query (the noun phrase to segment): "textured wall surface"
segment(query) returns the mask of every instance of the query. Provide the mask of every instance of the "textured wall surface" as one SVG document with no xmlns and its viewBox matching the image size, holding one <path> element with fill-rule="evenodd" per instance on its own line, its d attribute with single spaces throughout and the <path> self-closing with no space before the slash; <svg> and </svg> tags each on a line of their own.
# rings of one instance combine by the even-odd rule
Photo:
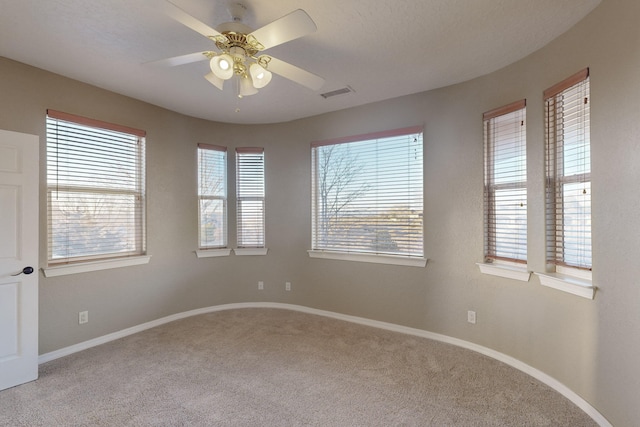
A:
<svg viewBox="0 0 640 427">
<path fill-rule="evenodd" d="M 41 268 L 46 262 L 46 204 L 44 118 L 47 107 L 147 130 L 148 252 L 152 257 L 149 265 L 40 279 L 40 354 L 179 312 L 223 303 L 265 301 L 291 303 L 415 327 L 477 343 L 516 358 L 556 378 L 590 403 L 616 426 L 638 425 L 640 410 L 636 400 L 640 389 L 640 338 L 639 233 L 640 131 L 640 48 L 640 3 L 632 0 L 607 0 L 568 32 L 520 62 L 483 77 L 454 86 L 297 121 L 273 125 L 235 126 L 193 119 L 8 60 L 0 59 L 0 128 L 41 135 Z M 527 283 L 480 274 L 475 263 L 482 261 L 482 112 L 526 97 L 529 193 L 529 269 L 544 271 L 543 90 L 587 66 L 591 69 L 594 282 L 599 288 L 593 301 L 540 286 L 536 276 Z M 430 261 L 425 269 L 309 258 L 306 252 L 310 247 L 310 141 L 411 126 L 425 125 L 425 252 Z M 229 146 L 264 146 L 266 154 L 268 256 L 197 259 L 196 144 L 200 142 Z M 235 241 L 234 206 L 229 206 L 229 242 Z M 90 323 L 77 325 L 77 312 L 89 310 Z M 478 324 L 466 323 L 466 310 L 477 311 Z M 284 292 L 284 281 L 293 283 L 292 292 Z M 257 291 L 257 280 L 265 281 L 265 291 Z M 236 191 L 230 178 L 229 194 Z M 229 177 L 235 172 L 231 161 Z"/>
</svg>

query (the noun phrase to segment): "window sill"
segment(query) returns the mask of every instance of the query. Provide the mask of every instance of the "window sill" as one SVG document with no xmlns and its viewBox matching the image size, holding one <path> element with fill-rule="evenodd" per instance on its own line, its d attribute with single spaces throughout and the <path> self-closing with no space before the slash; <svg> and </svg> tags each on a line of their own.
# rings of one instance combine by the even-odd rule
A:
<svg viewBox="0 0 640 427">
<path fill-rule="evenodd" d="M 540 279 L 540 283 L 545 286 L 562 291 L 588 299 L 593 300 L 595 295 L 596 287 L 594 287 L 591 280 L 581 278 L 577 278 L 563 274 L 555 273 L 535 273 Z"/>
<path fill-rule="evenodd" d="M 267 255 L 268 249 L 269 248 L 235 248 L 233 250 L 235 254 L 235 255 L 242 256 L 260 256 Z"/>
<path fill-rule="evenodd" d="M 142 256 L 137 256 L 104 260 L 63 265 L 48 267 L 42 269 L 45 277 L 53 277 L 103 270 L 130 266 L 148 264 L 150 261 L 151 256 L 144 255 Z"/>
<path fill-rule="evenodd" d="M 423 257 L 394 256 L 392 255 L 380 255 L 356 253 L 351 253 L 327 251 L 308 250 L 309 257 L 314 258 L 350 261 L 375 263 L 384 264 L 389 264 L 406 266 L 425 267 L 428 260 Z"/>
<path fill-rule="evenodd" d="M 477 263 L 481 273 L 491 275 L 503 277 L 521 281 L 528 282 L 532 273 L 525 268 L 508 265 L 493 264 L 485 263 Z"/>
<path fill-rule="evenodd" d="M 195 253 L 198 259 L 199 258 L 220 257 L 229 256 L 231 252 L 231 248 L 225 248 L 221 249 L 210 249 L 196 250 Z"/>
</svg>

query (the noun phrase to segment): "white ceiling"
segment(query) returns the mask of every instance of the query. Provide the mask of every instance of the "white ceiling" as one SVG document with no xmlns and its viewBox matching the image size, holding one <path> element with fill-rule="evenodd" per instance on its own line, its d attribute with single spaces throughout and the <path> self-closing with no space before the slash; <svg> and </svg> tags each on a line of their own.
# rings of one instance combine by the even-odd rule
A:
<svg viewBox="0 0 640 427">
<path fill-rule="evenodd" d="M 255 95 L 238 100 L 230 86 L 221 92 L 202 77 L 209 72 L 206 61 L 174 67 L 159 67 L 144 63 L 198 51 L 216 50 L 213 42 L 161 13 L 161 0 L 0 0 L 0 55 L 191 116 L 230 123 L 267 123 L 282 122 L 445 86 L 486 74 L 523 58 L 566 31 L 599 4 L 600 0 L 241 0 L 248 10 L 243 23 L 257 29 L 298 8 L 304 9 L 316 23 L 319 31 L 264 52 L 325 78 L 325 86 L 315 92 L 276 75 L 268 86 Z M 175 4 L 213 28 L 231 20 L 227 5 L 238 0 L 172 0 Z M 348 85 L 356 92 L 326 99 L 319 95 Z"/>
</svg>

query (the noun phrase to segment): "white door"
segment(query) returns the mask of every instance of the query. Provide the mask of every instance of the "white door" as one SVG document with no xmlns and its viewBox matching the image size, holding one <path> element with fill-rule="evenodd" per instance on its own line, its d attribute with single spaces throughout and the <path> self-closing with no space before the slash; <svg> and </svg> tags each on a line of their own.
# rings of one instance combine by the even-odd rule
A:
<svg viewBox="0 0 640 427">
<path fill-rule="evenodd" d="M 38 200 L 39 140 L 38 136 L 0 130 L 0 390 L 37 379 L 38 374 Z"/>
</svg>

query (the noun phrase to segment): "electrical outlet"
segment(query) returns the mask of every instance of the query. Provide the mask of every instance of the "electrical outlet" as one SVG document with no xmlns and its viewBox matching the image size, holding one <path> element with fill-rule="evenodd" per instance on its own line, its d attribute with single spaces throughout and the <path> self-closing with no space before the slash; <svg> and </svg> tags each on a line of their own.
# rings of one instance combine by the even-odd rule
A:
<svg viewBox="0 0 640 427">
<path fill-rule="evenodd" d="M 78 319 L 79 324 L 83 324 L 88 323 L 89 320 L 88 315 L 88 311 L 81 311 L 83 312 L 79 312 Z"/>
<path fill-rule="evenodd" d="M 474 324 L 476 324 L 476 312 L 474 311 L 468 311 L 467 315 L 467 319 L 469 323 Z"/>
<path fill-rule="evenodd" d="M 285 285 L 285 290 L 287 291 L 291 291 L 291 284 L 290 282 L 286 282 Z"/>
<path fill-rule="evenodd" d="M 258 290 L 264 290 L 264 283 L 263 281 L 259 281 L 258 284 Z"/>
</svg>

